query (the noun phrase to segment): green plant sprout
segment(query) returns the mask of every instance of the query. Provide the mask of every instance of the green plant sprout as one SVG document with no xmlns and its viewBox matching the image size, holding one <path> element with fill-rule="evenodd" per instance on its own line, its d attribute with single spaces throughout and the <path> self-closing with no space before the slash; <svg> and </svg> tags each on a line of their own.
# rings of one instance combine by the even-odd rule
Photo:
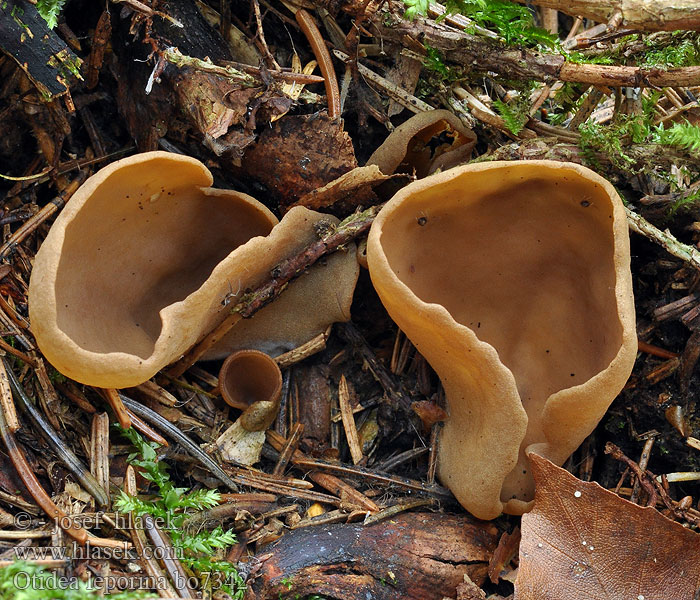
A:
<svg viewBox="0 0 700 600">
<path fill-rule="evenodd" d="M 493 105 L 498 113 L 503 119 L 509 131 L 516 135 L 523 129 L 528 121 L 529 116 L 527 111 L 529 107 L 528 102 L 520 98 L 511 103 L 507 103 L 500 100 L 494 100 Z"/>
<path fill-rule="evenodd" d="M 237 541 L 232 530 L 225 531 L 220 525 L 211 531 L 188 532 L 183 526 L 185 520 L 200 511 L 211 508 L 219 504 L 221 496 L 217 490 L 199 490 L 189 491 L 185 488 L 175 487 L 169 477 L 167 464 L 159 459 L 156 452 L 158 443 L 145 441 L 140 434 L 132 429 L 120 429 L 122 434 L 130 440 L 136 451 L 128 457 L 129 463 L 140 469 L 142 477 L 151 482 L 158 488 L 158 496 L 150 500 L 144 500 L 121 492 L 114 505 L 119 511 L 137 516 L 148 514 L 166 524 L 165 529 L 170 536 L 174 547 L 180 551 L 178 555 L 182 563 L 196 573 L 204 587 L 216 584 L 235 600 L 242 600 L 245 585 L 234 564 L 214 557 L 215 553 L 223 550 Z"/>
<path fill-rule="evenodd" d="M 700 42 L 696 33 L 680 32 L 674 32 L 669 40 L 662 45 L 655 43 L 654 39 L 645 40 L 646 50 L 641 57 L 639 61 L 640 66 L 647 67 L 657 67 L 661 68 L 694 66 L 700 64 Z"/>
<path fill-rule="evenodd" d="M 473 22 L 474 30 L 478 27 L 488 28 L 496 31 L 506 44 L 511 45 L 515 44 L 555 48 L 558 44 L 558 38 L 544 30 L 534 26 L 533 15 L 527 7 L 505 0 L 447 0 L 445 4 L 446 14 L 460 14 L 468 18 Z M 404 0 L 406 6 L 405 17 L 412 20 L 418 15 L 427 16 L 430 0 Z"/>
<path fill-rule="evenodd" d="M 686 121 L 685 123 L 676 123 L 671 127 L 667 129 L 661 129 L 657 130 L 659 137 L 659 142 L 666 145 L 678 147 L 692 152 L 696 152 L 700 151 L 700 127 L 692 124 Z"/>
</svg>

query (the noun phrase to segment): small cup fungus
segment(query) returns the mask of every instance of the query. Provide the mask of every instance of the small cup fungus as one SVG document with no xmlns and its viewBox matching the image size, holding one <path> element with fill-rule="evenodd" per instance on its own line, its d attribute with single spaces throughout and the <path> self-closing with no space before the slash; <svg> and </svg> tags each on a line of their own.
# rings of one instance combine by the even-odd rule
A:
<svg viewBox="0 0 700 600">
<path fill-rule="evenodd" d="M 193 158 L 162 152 L 148 152 L 117 161 L 97 172 L 76 192 L 57 219 L 37 253 L 29 287 L 29 311 L 33 333 L 44 355 L 60 372 L 80 382 L 101 387 L 122 388 L 140 384 L 181 355 L 224 319 L 237 297 L 266 280 L 274 266 L 303 247 L 304 239 L 315 239 L 315 225 L 333 218 L 301 207 L 290 210 L 280 224 L 268 209 L 251 197 L 238 192 L 211 188 L 212 176 L 204 165 Z M 245 322 L 243 346 L 272 348 L 282 352 L 310 339 L 336 320 L 347 320 L 358 268 L 353 247 L 346 254 L 338 253 L 291 283 L 279 299 Z M 236 346 L 236 328 L 208 357 L 224 357 Z M 320 299 L 312 312 L 307 309 L 308 298 Z"/>
<path fill-rule="evenodd" d="M 240 350 L 230 355 L 224 362 L 219 373 L 219 387 L 222 396 L 228 405 L 243 411 L 241 426 L 248 431 L 265 431 L 274 420 L 278 411 L 282 387 L 282 373 L 274 359 L 262 352 L 255 350 Z"/>
<path fill-rule="evenodd" d="M 398 172 L 416 173 L 417 177 L 421 178 L 434 172 L 439 169 L 444 170 L 455 166 L 468 160 L 476 143 L 476 135 L 469 129 L 463 125 L 459 118 L 450 111 L 439 109 L 419 113 L 410 118 L 394 130 L 368 160 L 367 165 L 377 165 L 383 174 L 388 175 Z"/>
<path fill-rule="evenodd" d="M 535 492 L 526 455 L 532 451 L 561 465 L 596 425 L 626 381 L 634 363 L 637 345 L 631 280 L 628 230 L 623 205 L 611 184 L 588 169 L 575 164 L 542 161 L 484 163 L 455 168 L 410 184 L 392 198 L 376 218 L 369 235 L 367 254 L 372 281 L 390 315 L 432 365 L 443 383 L 450 413 L 440 437 L 439 476 L 465 507 L 477 517 L 489 519 L 504 511 L 518 515 L 528 509 Z"/>
</svg>

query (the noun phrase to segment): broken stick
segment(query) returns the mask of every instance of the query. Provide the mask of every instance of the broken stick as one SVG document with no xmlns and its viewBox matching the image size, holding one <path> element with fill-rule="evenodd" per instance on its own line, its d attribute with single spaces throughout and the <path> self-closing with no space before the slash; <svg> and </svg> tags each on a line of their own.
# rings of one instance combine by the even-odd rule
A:
<svg viewBox="0 0 700 600">
<path fill-rule="evenodd" d="M 230 315 L 219 325 L 189 351 L 166 372 L 167 376 L 176 378 L 181 375 L 230 331 L 241 318 L 249 318 L 259 310 L 271 302 L 283 292 L 289 282 L 302 274 L 321 257 L 339 250 L 359 236 L 367 232 L 382 205 L 377 205 L 366 210 L 352 214 L 327 233 L 319 240 L 311 244 L 273 269 L 268 280 L 263 283 L 256 289 L 245 294 L 232 310 Z"/>
</svg>

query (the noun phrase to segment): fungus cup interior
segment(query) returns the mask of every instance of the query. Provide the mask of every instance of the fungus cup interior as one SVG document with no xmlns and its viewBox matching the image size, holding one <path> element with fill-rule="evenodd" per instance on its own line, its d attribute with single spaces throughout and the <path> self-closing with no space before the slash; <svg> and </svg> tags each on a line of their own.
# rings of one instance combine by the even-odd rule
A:
<svg viewBox="0 0 700 600">
<path fill-rule="evenodd" d="M 608 365 L 620 347 L 622 330 L 615 306 L 612 232 L 604 222 L 612 218 L 610 203 L 603 191 L 593 183 L 583 191 L 577 178 L 564 175 L 558 180 L 520 176 L 505 187 L 498 176 L 493 182 L 470 179 L 467 185 L 460 178 L 410 197 L 392 216 L 392 228 L 382 234 L 382 242 L 389 263 L 396 274 L 423 302 L 443 305 L 458 323 L 464 324 L 496 349 L 505 365 L 514 373 L 523 402 L 537 413 L 546 399 L 555 392 L 583 382 Z"/>
<path fill-rule="evenodd" d="M 469 129 L 450 111 L 439 109 L 416 114 L 396 128 L 370 157 L 367 164 L 376 164 L 385 175 L 396 173 L 415 173 L 418 178 L 422 178 L 440 169 L 446 169 L 468 160 L 476 142 L 476 135 Z"/>
<path fill-rule="evenodd" d="M 219 386 L 224 400 L 232 407 L 244 410 L 257 401 L 264 401 L 277 402 L 281 394 L 282 382 L 281 372 L 274 360 L 264 353 L 256 350 L 240 350 L 229 356 L 224 362 L 219 374 Z"/>
<path fill-rule="evenodd" d="M 211 184 L 211 178 L 199 165 L 174 161 L 169 156 L 131 165 L 127 176 L 123 171 L 115 171 L 103 181 L 90 198 L 90 211 L 80 211 L 67 227 L 56 277 L 56 296 L 64 304 L 56 315 L 59 328 L 82 348 L 94 352 L 119 351 L 145 359 L 152 354 L 162 327 L 161 310 L 185 298 L 204 283 L 218 264 L 235 249 L 254 237 L 267 235 L 276 223 L 276 217 L 254 201 L 232 202 L 230 193 L 206 187 Z M 99 319 L 94 317 L 95 308 L 101 313 Z"/>
<path fill-rule="evenodd" d="M 36 256 L 29 286 L 29 308 L 32 330 L 44 355 L 61 373 L 80 382 L 106 388 L 122 388 L 140 384 L 180 356 L 222 322 L 241 295 L 268 279 L 273 268 L 317 238 L 316 227 L 321 223 L 333 226 L 338 219 L 300 207 L 290 209 L 281 222 L 262 204 L 246 194 L 211 188 L 212 176 L 206 167 L 196 159 L 164 152 L 149 152 L 128 157 L 104 167 L 82 185 L 55 221 Z M 234 349 L 268 347 L 280 353 L 307 341 L 338 320 L 347 320 L 359 268 L 352 243 L 345 254 L 340 252 L 314 265 L 287 286 L 280 298 L 228 333 L 204 358 L 221 358 Z M 311 298 L 316 310 L 307 310 Z"/>
<path fill-rule="evenodd" d="M 440 446 L 441 471 L 448 485 L 465 462 L 464 447 L 484 445 L 475 458 L 481 465 L 467 466 L 473 480 L 469 485 L 490 487 L 487 478 L 504 479 L 499 501 L 511 504 L 512 512 L 522 512 L 535 493 L 525 452 L 530 446 L 560 465 L 594 427 L 629 375 L 636 351 L 627 230 L 622 205 L 611 185 L 584 167 L 544 161 L 516 163 L 485 163 L 448 171 L 405 187 L 384 209 L 373 226 L 367 248 L 371 278 L 389 312 L 434 367 L 445 387 L 451 413 Z M 467 499 L 468 508 L 483 519 L 497 516 L 499 503 Z M 461 480 L 456 495 L 468 485 Z"/>
</svg>

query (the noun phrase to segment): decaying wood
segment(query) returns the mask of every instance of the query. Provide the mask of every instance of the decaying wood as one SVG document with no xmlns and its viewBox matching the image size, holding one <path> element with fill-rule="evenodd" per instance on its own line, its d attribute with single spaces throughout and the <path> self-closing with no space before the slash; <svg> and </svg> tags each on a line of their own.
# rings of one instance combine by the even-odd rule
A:
<svg viewBox="0 0 700 600">
<path fill-rule="evenodd" d="M 109 485 L 110 463 L 109 452 L 110 448 L 109 433 L 109 418 L 108 413 L 95 413 L 92 418 L 91 431 L 90 471 L 104 492 L 107 498 L 107 503 L 109 503 Z"/>
<path fill-rule="evenodd" d="M 677 30 L 694 30 L 700 28 L 700 7 L 696 0 L 533 0 L 531 4 L 558 10 L 572 16 L 579 16 L 599 22 L 606 22 L 613 21 L 623 26 L 641 30 L 655 31 L 662 30 L 670 31 Z"/>
<path fill-rule="evenodd" d="M 348 384 L 344 375 L 341 375 L 339 386 L 338 395 L 342 421 L 351 455 L 353 463 L 357 464 L 362 461 L 363 457 L 362 447 L 361 447 L 350 401 L 350 394 Z"/>
<path fill-rule="evenodd" d="M 3 412 L 8 428 L 11 433 L 16 433 L 20 428 L 20 426 L 15 407 L 7 371 L 4 361 L 0 361 L 0 408 Z"/>
<path fill-rule="evenodd" d="M 0 49 L 13 58 L 30 79 L 45 100 L 50 100 L 68 93 L 70 84 L 81 78 L 79 70 L 82 62 L 58 35 L 47 27 L 46 21 L 40 16 L 33 3 L 14 0 L 4 0 L 0 5 Z"/>
<path fill-rule="evenodd" d="M 668 231 L 663 231 L 651 224 L 644 218 L 625 207 L 628 221 L 632 230 L 648 238 L 664 247 L 669 253 L 681 259 L 691 265 L 695 268 L 700 270 L 700 252 L 694 247 L 682 243 Z"/>
<path fill-rule="evenodd" d="M 330 334 L 330 329 L 318 335 L 300 346 L 278 356 L 275 359 L 280 369 L 285 369 L 325 349 L 328 338 Z"/>
<path fill-rule="evenodd" d="M 386 24 L 382 22 L 375 23 L 383 39 L 402 45 L 407 38 L 439 50 L 446 60 L 477 72 L 495 72 L 512 79 L 533 80 L 548 82 L 561 81 L 585 83 L 609 86 L 661 87 L 690 86 L 700 84 L 700 67 L 696 66 L 667 69 L 572 63 L 560 54 L 550 54 L 509 46 L 502 43 L 457 30 L 444 24 L 417 18 L 415 21 L 400 20 Z"/>
<path fill-rule="evenodd" d="M 463 516 L 440 514 L 415 513 L 400 515 L 391 520 L 368 527 L 358 524 L 329 525 L 303 528 L 286 533 L 279 541 L 267 547 L 257 557 L 260 562 L 246 593 L 246 600 L 283 600 L 313 594 L 348 600 L 393 600 L 400 598 L 407 600 L 440 600 L 444 597 L 454 597 L 456 588 L 467 574 L 474 581 L 483 582 L 489 555 L 496 546 L 497 531 L 494 526 Z"/>
</svg>

